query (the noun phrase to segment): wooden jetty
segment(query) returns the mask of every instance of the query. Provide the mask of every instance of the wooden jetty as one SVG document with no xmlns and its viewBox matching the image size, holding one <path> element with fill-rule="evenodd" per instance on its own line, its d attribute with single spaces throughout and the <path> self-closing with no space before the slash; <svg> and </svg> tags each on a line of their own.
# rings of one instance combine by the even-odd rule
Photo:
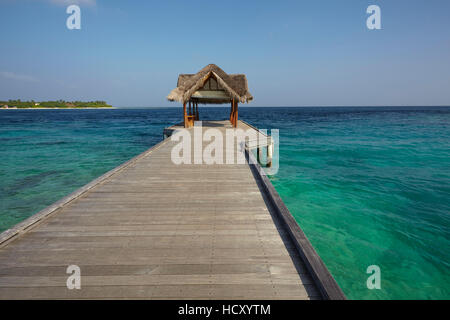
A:
<svg viewBox="0 0 450 320">
<path fill-rule="evenodd" d="M 176 142 L 168 137 L 161 142 L 0 235 L 0 299 L 346 299 L 343 293 L 261 169 L 260 165 L 249 160 L 253 155 L 246 150 L 247 160 L 241 164 L 175 164 L 170 157 Z M 258 130 L 242 121 L 238 121 L 237 113 L 231 121 L 202 121 L 203 129 L 213 128 L 222 132 L 229 129 Z M 67 268 L 72 265 L 79 266 L 81 274 L 81 289 L 69 289 Z M 167 136 L 178 128 L 187 126 L 185 120 L 181 126 L 169 128 L 165 132 Z M 189 127 L 183 130 L 193 131 L 195 127 Z M 223 153 L 227 152 L 225 143 Z"/>
</svg>

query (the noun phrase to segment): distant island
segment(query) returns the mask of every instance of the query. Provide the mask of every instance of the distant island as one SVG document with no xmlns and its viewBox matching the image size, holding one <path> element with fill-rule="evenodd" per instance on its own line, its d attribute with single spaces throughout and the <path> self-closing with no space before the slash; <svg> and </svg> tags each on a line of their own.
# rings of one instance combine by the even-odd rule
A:
<svg viewBox="0 0 450 320">
<path fill-rule="evenodd" d="M 0 101 L 0 109 L 34 109 L 53 108 L 57 108 L 59 109 L 64 108 L 68 109 L 75 108 L 112 108 L 112 106 L 108 104 L 104 101 L 90 101 L 86 102 L 80 101 L 66 101 L 62 100 L 52 101 L 45 101 L 37 102 L 33 100 L 29 101 L 22 101 L 19 99 L 17 100 Z"/>
</svg>

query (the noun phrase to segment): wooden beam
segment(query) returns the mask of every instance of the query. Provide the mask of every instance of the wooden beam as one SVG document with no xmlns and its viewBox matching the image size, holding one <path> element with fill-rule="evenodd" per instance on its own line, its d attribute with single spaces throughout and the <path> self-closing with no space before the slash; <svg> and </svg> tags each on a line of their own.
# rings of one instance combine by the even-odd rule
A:
<svg viewBox="0 0 450 320">
<path fill-rule="evenodd" d="M 187 128 L 187 115 L 186 106 L 186 102 L 184 102 L 183 105 L 183 119 L 184 127 Z"/>
<path fill-rule="evenodd" d="M 204 90 L 199 90 L 195 92 L 194 92 L 191 97 L 193 98 L 206 99 L 218 99 L 220 100 L 229 99 L 229 96 L 225 91 L 221 90 L 212 90 L 208 91 Z"/>
<path fill-rule="evenodd" d="M 234 105 L 234 101 L 232 98 L 231 103 L 230 111 L 230 115 L 229 119 L 231 123 L 232 122 L 232 118 Z"/>
<path fill-rule="evenodd" d="M 232 106 L 230 116 L 230 121 L 234 128 L 235 127 L 236 129 L 237 125 L 237 103 L 233 97 L 232 102 Z"/>
<path fill-rule="evenodd" d="M 239 102 L 235 101 L 235 113 L 234 115 L 235 119 L 234 118 L 235 125 L 233 126 L 237 127 L 238 119 L 238 103 Z"/>
</svg>

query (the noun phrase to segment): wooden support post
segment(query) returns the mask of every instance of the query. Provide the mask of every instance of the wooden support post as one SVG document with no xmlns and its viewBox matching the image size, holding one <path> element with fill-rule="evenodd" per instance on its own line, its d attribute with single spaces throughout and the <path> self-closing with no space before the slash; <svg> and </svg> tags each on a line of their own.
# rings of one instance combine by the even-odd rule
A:
<svg viewBox="0 0 450 320">
<path fill-rule="evenodd" d="M 232 120 L 232 124 L 234 128 L 235 126 L 235 103 L 233 98 L 233 107 Z"/>
<path fill-rule="evenodd" d="M 234 128 L 235 126 L 235 121 L 234 123 L 235 115 L 235 103 L 233 98 L 233 107 L 232 122 Z"/>
<path fill-rule="evenodd" d="M 187 115 L 186 106 L 186 102 L 184 102 L 183 105 L 183 115 L 184 123 L 184 127 L 187 128 Z"/>
<path fill-rule="evenodd" d="M 233 98 L 232 103 L 231 111 L 230 120 L 231 123 L 234 127 L 234 100 Z"/>
<path fill-rule="evenodd" d="M 189 100 L 189 115 L 192 115 L 191 106 L 191 100 Z"/>
<path fill-rule="evenodd" d="M 231 100 L 230 116 L 229 119 L 231 123 L 232 121 L 233 112 L 234 104 L 234 100 L 235 99 Z"/>
<path fill-rule="evenodd" d="M 235 123 L 234 127 L 237 127 L 238 121 L 238 103 L 236 100 L 235 105 L 235 111 L 234 118 L 235 116 L 234 123 Z"/>
<path fill-rule="evenodd" d="M 237 128 L 237 101 L 236 103 L 233 97 L 231 104 L 230 121 L 233 127 Z"/>
</svg>

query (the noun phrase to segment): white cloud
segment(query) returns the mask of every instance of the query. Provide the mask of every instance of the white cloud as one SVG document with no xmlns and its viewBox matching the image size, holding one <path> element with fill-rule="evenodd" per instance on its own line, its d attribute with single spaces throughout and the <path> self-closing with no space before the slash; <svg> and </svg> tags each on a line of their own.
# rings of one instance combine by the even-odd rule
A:
<svg viewBox="0 0 450 320">
<path fill-rule="evenodd" d="M 11 80 L 23 81 L 30 82 L 38 82 L 38 78 L 37 80 L 35 77 L 27 75 L 23 75 L 11 72 L 5 71 L 0 71 L 0 76 L 2 76 L 4 78 Z"/>
<path fill-rule="evenodd" d="M 55 4 L 57 5 L 68 6 L 74 4 L 78 5 L 95 6 L 96 4 L 96 0 L 50 0 L 50 2 Z"/>
</svg>

